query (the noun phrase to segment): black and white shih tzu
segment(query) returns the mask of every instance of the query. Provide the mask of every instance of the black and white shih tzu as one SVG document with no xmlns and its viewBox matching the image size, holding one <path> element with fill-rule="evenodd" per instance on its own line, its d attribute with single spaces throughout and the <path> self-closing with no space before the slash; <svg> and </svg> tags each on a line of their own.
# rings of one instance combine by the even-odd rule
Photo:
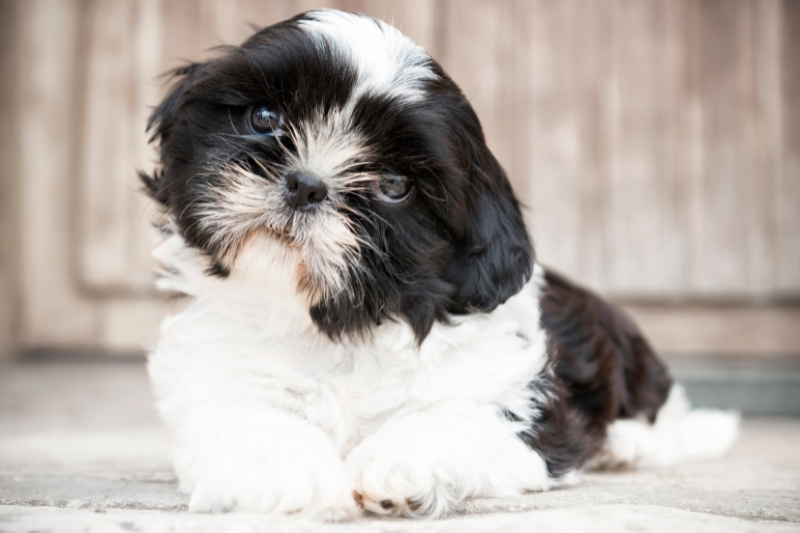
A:
<svg viewBox="0 0 800 533">
<path fill-rule="evenodd" d="M 346 519 L 364 510 L 381 515 L 436 517 L 451 513 L 463 499 L 475 497 L 505 497 L 552 488 L 577 470 L 596 465 L 665 465 L 686 458 L 722 453 L 735 438 L 738 420 L 728 412 L 690 411 L 684 396 L 633 323 L 603 300 L 539 265 L 516 198 L 503 170 L 486 145 L 479 120 L 464 95 L 435 60 L 396 29 L 370 17 L 330 10 L 311 11 L 257 32 L 242 45 L 224 49 L 216 58 L 177 69 L 173 87 L 149 122 L 160 152 L 160 164 L 152 175 L 141 175 L 150 195 L 163 207 L 162 241 L 154 253 L 161 265 L 160 288 L 190 297 L 183 310 L 165 319 L 148 365 L 160 412 L 175 435 L 175 468 L 193 511 L 247 510 L 278 515 L 301 514 L 320 519 Z"/>
</svg>

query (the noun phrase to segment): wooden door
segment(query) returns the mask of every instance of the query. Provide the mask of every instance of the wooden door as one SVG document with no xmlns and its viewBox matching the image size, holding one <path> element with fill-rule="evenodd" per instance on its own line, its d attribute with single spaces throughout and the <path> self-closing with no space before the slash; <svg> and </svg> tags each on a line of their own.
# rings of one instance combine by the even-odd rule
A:
<svg viewBox="0 0 800 533">
<path fill-rule="evenodd" d="M 147 115 L 165 91 L 159 74 L 221 43 L 238 43 L 251 32 L 248 22 L 264 26 L 319 5 L 364 12 L 391 21 L 430 52 L 463 88 L 483 122 L 490 145 L 507 170 L 524 204 L 540 260 L 628 305 L 664 351 L 710 351 L 800 353 L 800 223 L 800 3 L 789 0 L 365 0 L 361 1 L 29 0 L 2 3 L 2 138 L 2 259 L 0 263 L 0 334 L 22 349 L 94 350 L 129 354 L 154 341 L 157 325 L 170 304 L 152 289 L 150 221 L 158 214 L 139 190 L 135 169 L 151 167 L 155 156 L 143 130 Z"/>
</svg>

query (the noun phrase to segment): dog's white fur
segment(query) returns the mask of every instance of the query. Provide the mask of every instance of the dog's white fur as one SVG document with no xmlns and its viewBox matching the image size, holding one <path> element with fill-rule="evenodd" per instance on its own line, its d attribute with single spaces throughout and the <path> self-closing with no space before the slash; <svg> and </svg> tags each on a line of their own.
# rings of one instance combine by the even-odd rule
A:
<svg viewBox="0 0 800 533">
<path fill-rule="evenodd" d="M 316 516 L 340 517 L 354 511 L 353 488 L 363 495 L 365 508 L 386 514 L 379 502 L 390 499 L 400 511 L 408 499 L 415 498 L 418 512 L 442 514 L 466 496 L 515 494 L 525 490 L 543 490 L 550 485 L 543 460 L 515 435 L 524 428 L 499 417 L 501 407 L 528 421 L 535 417 L 526 388 L 545 365 L 545 336 L 538 327 L 537 280 L 491 315 L 462 317 L 454 326 L 437 325 L 419 350 L 410 327 L 398 322 L 381 325 L 368 342 L 333 342 L 319 332 L 308 316 L 308 302 L 295 291 L 296 252 L 265 235 L 252 238 L 237 259 L 227 280 L 205 276 L 206 261 L 173 233 L 155 253 L 166 269 L 159 286 L 195 297 L 181 313 L 164 321 L 158 346 L 150 357 L 150 372 L 161 413 L 177 435 L 175 465 L 184 490 L 192 493 L 191 510 L 247 509 L 283 513 L 302 510 Z"/>
<path fill-rule="evenodd" d="M 322 9 L 313 11 L 313 19 L 300 21 L 301 27 L 312 35 L 322 44 L 335 46 L 338 52 L 349 56 L 358 69 L 358 78 L 350 100 L 351 105 L 365 95 L 379 95 L 399 97 L 410 103 L 424 97 L 422 86 L 426 80 L 434 79 L 436 75 L 429 66 L 426 52 L 394 27 L 376 19 L 335 10 Z"/>
<path fill-rule="evenodd" d="M 707 409 L 691 409 L 683 387 L 674 384 L 667 400 L 660 410 L 654 424 L 635 419 L 619 419 L 609 425 L 605 450 L 595 460 L 595 466 L 613 468 L 623 466 L 660 467 L 673 465 L 685 460 L 716 457 L 731 447 L 738 434 L 739 413 Z"/>
<path fill-rule="evenodd" d="M 540 455 L 525 445 L 516 435 L 537 421 L 536 392 L 527 387 L 545 367 L 545 333 L 539 326 L 540 267 L 524 289 L 490 314 L 456 317 L 453 326 L 437 324 L 419 349 L 410 328 L 402 323 L 386 323 L 364 341 L 333 342 L 319 332 L 308 316 L 309 302 L 295 290 L 298 252 L 265 234 L 254 235 L 241 250 L 227 280 L 205 275 L 208 261 L 173 232 L 154 253 L 164 267 L 159 287 L 193 297 L 181 312 L 163 321 L 159 343 L 150 358 L 149 368 L 161 415 L 175 433 L 175 465 L 183 491 L 190 493 L 192 511 L 247 510 L 278 514 L 300 513 L 321 519 L 343 519 L 358 512 L 352 493 L 357 490 L 363 507 L 376 513 L 441 517 L 464 497 L 512 495 L 553 486 Z M 702 433 L 676 438 L 674 420 L 685 420 L 687 406 L 672 400 L 654 428 L 636 420 L 612 424 L 607 457 L 612 463 L 670 463 L 686 456 L 723 427 L 726 437 L 705 451 L 718 452 L 728 446 L 736 429 L 728 417 L 702 428 L 691 422 L 683 430 Z M 505 408 L 522 420 L 512 423 L 500 414 Z"/>
</svg>

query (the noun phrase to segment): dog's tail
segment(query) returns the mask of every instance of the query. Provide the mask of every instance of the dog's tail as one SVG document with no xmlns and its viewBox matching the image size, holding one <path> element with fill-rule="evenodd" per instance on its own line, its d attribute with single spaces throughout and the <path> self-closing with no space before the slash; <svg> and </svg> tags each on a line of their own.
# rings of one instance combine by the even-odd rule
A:
<svg viewBox="0 0 800 533">
<path fill-rule="evenodd" d="M 654 424 L 634 419 L 620 419 L 608 426 L 608 438 L 605 452 L 595 466 L 604 467 L 637 466 L 669 466 L 687 459 L 709 458 L 724 454 L 732 445 L 737 437 L 740 417 L 736 412 L 707 409 L 691 409 L 683 387 L 675 383 L 671 389 L 667 400 L 660 409 Z"/>
</svg>

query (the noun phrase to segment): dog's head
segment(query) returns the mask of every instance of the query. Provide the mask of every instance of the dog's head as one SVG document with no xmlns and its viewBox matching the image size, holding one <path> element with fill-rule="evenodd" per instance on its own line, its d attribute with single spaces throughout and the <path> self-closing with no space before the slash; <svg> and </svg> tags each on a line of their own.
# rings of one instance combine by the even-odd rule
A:
<svg viewBox="0 0 800 533">
<path fill-rule="evenodd" d="M 311 318 L 330 337 L 363 333 L 386 320 L 406 320 L 421 343 L 435 320 L 447 321 L 449 315 L 490 311 L 520 290 L 532 273 L 533 251 L 517 202 L 502 168 L 487 148 L 478 118 L 458 87 L 426 53 L 391 26 L 366 16 L 324 10 L 309 12 L 257 32 L 241 46 L 227 49 L 217 58 L 177 69 L 174 87 L 154 112 L 149 125 L 160 148 L 160 167 L 150 176 L 142 176 L 151 196 L 161 204 L 187 243 L 208 257 L 208 275 L 226 277 L 254 234 L 264 235 L 297 251 L 294 275 L 297 291 L 308 298 Z"/>
</svg>

